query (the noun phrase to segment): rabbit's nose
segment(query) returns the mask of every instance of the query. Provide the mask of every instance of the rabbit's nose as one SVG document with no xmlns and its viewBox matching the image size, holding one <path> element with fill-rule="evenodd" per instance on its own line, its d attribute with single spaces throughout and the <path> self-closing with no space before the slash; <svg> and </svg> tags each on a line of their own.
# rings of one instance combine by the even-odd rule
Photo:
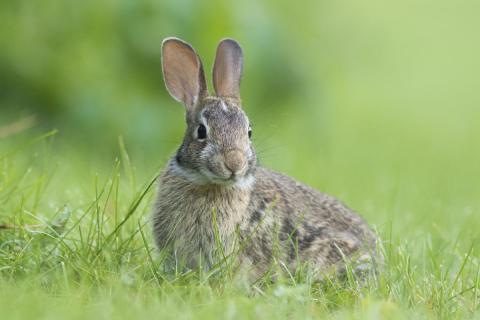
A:
<svg viewBox="0 0 480 320">
<path fill-rule="evenodd" d="M 224 163 L 227 169 L 233 173 L 235 175 L 241 172 L 244 168 L 246 164 L 246 159 L 242 152 L 241 152 L 237 150 L 229 150 L 224 156 Z"/>
</svg>

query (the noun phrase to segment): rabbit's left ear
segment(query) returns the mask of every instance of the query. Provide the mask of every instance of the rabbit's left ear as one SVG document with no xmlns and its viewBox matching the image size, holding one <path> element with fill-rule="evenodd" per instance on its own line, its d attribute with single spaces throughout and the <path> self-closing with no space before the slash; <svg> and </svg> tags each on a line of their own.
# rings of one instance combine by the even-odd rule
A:
<svg viewBox="0 0 480 320">
<path fill-rule="evenodd" d="M 239 99 L 240 97 L 240 84 L 243 66 L 243 54 L 240 46 L 234 39 L 224 39 L 219 44 L 217 48 L 214 66 L 213 69 L 213 83 L 216 94 L 220 97 L 227 97 Z"/>
</svg>

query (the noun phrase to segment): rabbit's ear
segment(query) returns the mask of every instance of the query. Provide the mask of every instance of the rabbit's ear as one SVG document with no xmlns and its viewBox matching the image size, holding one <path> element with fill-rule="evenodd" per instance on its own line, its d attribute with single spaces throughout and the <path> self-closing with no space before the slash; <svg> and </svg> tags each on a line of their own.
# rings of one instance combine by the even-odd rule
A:
<svg viewBox="0 0 480 320">
<path fill-rule="evenodd" d="M 167 89 L 172 97 L 178 101 L 183 102 L 188 110 L 192 110 L 196 105 L 199 99 L 207 95 L 207 89 L 206 82 L 201 61 L 194 49 L 187 43 L 177 38 L 166 38 L 162 44 L 162 66 L 164 79 Z"/>
<path fill-rule="evenodd" d="M 243 55 L 241 47 L 235 40 L 229 39 L 224 39 L 219 44 L 217 48 L 215 61 L 213 69 L 213 82 L 216 94 L 221 97 L 231 97 L 239 99 L 240 97 L 240 84 L 243 66 Z"/>
</svg>

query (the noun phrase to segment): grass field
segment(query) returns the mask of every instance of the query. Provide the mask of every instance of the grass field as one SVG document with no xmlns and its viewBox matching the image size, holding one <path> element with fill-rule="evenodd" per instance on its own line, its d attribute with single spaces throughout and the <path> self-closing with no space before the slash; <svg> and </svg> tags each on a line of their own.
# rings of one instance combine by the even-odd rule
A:
<svg viewBox="0 0 480 320">
<path fill-rule="evenodd" d="M 417 135 L 406 133 L 402 136 L 403 144 L 394 145 L 391 140 L 396 137 L 385 134 L 377 136 L 374 143 L 368 143 L 374 133 L 360 133 L 353 139 L 339 129 L 331 139 L 335 141 L 326 155 L 307 161 L 306 169 L 317 171 L 311 173 L 287 164 L 284 168 L 317 187 L 337 195 L 356 209 L 376 228 L 381 236 L 386 259 L 385 270 L 366 285 L 360 287 L 356 282 L 316 284 L 297 274 L 273 284 L 249 288 L 217 270 L 211 274 L 186 273 L 174 275 L 161 273 L 161 259 L 153 248 L 149 222 L 149 205 L 154 194 L 151 182 L 157 171 L 153 166 L 160 162 L 154 159 L 150 165 L 151 171 L 136 169 L 123 144 L 119 143 L 117 160 L 112 159 L 110 165 L 94 164 L 95 172 L 78 159 L 74 152 L 62 145 L 61 136 L 56 140 L 54 131 L 39 135 L 31 133 L 5 138 L 1 150 L 0 199 L 1 203 L 0 256 L 0 307 L 3 319 L 47 318 L 136 318 L 158 317 L 187 319 L 200 318 L 311 318 L 322 316 L 336 319 L 353 318 L 465 318 L 479 314 L 480 276 L 480 247 L 478 242 L 479 218 L 478 150 L 468 148 L 476 136 L 458 136 L 452 131 L 446 136 L 439 136 L 438 145 L 424 145 Z M 267 156 L 265 162 L 276 163 Z"/>
<path fill-rule="evenodd" d="M 0 1 L 0 240 L 0 319 L 249 319 L 480 319 L 480 84 L 479 1 L 470 1 L 304 1 L 300 4 L 283 0 L 231 2 L 217 1 L 82 1 L 74 5 L 56 0 L 37 2 Z M 148 216 L 155 190 L 154 179 L 181 141 L 184 129 L 182 108 L 167 95 L 161 80 L 159 52 L 162 37 L 177 35 L 194 44 L 204 60 L 206 70 L 210 70 L 216 43 L 226 35 L 237 39 L 245 49 L 245 73 L 242 84 L 242 99 L 253 124 L 253 139 L 262 165 L 278 170 L 338 198 L 360 213 L 380 235 L 386 264 L 377 277 L 360 286 L 353 278 L 341 283 L 333 279 L 318 285 L 301 272 L 264 285 L 247 286 L 220 267 L 209 273 L 192 272 L 175 274 L 162 272 L 163 261 L 153 244 Z"/>
</svg>

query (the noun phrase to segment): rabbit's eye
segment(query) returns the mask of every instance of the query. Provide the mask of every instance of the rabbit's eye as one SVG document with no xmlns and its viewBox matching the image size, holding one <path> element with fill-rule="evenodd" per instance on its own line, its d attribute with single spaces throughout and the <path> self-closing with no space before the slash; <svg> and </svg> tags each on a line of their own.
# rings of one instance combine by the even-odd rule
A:
<svg viewBox="0 0 480 320">
<path fill-rule="evenodd" d="M 248 137 L 251 138 L 252 134 L 252 130 L 250 127 L 248 130 Z"/>
<path fill-rule="evenodd" d="M 200 124 L 197 130 L 197 139 L 202 140 L 207 138 L 207 131 L 206 127 L 202 124 Z"/>
</svg>

